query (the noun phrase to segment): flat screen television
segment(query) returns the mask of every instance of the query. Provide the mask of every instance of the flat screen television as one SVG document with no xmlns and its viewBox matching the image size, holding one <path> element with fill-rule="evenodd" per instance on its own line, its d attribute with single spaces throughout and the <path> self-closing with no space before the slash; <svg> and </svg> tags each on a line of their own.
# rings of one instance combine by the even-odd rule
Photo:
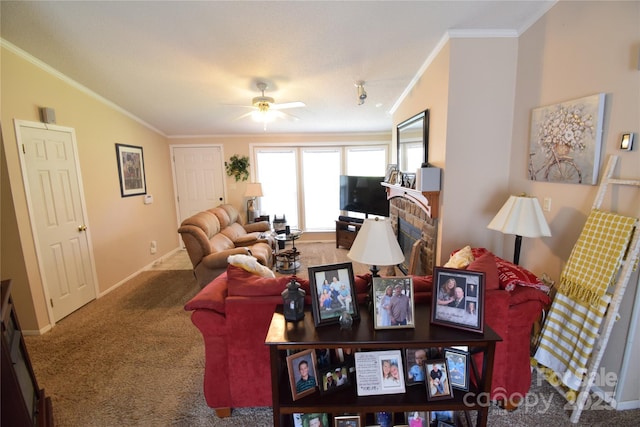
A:
<svg viewBox="0 0 640 427">
<path fill-rule="evenodd" d="M 340 210 L 389 217 L 389 203 L 387 199 L 386 188 L 380 184 L 384 181 L 384 177 L 353 176 L 340 175 Z"/>
</svg>

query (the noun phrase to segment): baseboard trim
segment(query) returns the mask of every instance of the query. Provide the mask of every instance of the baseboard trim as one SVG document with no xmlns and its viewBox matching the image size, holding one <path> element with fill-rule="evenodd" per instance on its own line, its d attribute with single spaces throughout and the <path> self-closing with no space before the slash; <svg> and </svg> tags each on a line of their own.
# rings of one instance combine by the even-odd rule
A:
<svg viewBox="0 0 640 427">
<path fill-rule="evenodd" d="M 103 297 L 114 290 L 118 288 L 125 283 L 142 272 L 150 270 L 156 265 L 160 263 L 177 252 L 183 250 L 180 246 L 175 248 L 161 257 L 153 261 L 145 266 L 139 270 L 126 277 L 99 294 L 96 299 Z"/>
</svg>

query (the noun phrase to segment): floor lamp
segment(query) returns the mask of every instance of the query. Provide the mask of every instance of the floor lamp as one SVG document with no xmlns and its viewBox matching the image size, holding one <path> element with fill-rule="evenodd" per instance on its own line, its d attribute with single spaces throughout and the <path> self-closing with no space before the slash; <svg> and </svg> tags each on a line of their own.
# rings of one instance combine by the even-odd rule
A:
<svg viewBox="0 0 640 427">
<path fill-rule="evenodd" d="M 257 216 L 258 209 L 257 202 L 257 197 L 262 197 L 263 195 L 261 183 L 248 183 L 246 189 L 244 196 L 249 198 L 247 202 L 247 222 L 249 223 L 253 222 Z"/>
<path fill-rule="evenodd" d="M 506 203 L 502 207 L 487 227 L 487 228 L 501 232 L 505 234 L 512 234 L 516 236 L 514 251 L 514 258 L 513 263 L 518 265 L 520 253 L 522 237 L 550 237 L 551 233 L 538 201 L 535 197 L 530 197 L 523 194 L 519 196 L 510 196 Z"/>
</svg>

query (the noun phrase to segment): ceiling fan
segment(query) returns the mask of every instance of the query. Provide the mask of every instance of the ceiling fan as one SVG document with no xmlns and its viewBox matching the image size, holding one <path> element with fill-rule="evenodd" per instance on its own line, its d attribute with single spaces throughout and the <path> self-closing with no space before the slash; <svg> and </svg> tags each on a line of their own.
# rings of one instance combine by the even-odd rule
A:
<svg viewBox="0 0 640 427">
<path fill-rule="evenodd" d="M 293 120 L 298 120 L 297 116 L 294 116 L 279 110 L 302 107 L 307 106 L 302 102 L 298 101 L 285 103 L 275 103 L 274 98 L 265 96 L 265 91 L 268 86 L 265 82 L 257 82 L 257 88 L 262 92 L 261 96 L 254 97 L 252 100 L 252 105 L 248 107 L 254 110 L 238 117 L 240 119 L 250 116 L 255 121 L 264 123 L 265 131 L 266 129 L 266 124 L 278 118 L 281 118 Z"/>
</svg>

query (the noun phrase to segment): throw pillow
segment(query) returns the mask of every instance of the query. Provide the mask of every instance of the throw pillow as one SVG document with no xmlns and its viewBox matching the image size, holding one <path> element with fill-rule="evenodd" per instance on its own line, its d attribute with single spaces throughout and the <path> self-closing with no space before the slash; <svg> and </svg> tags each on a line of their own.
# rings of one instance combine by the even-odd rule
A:
<svg viewBox="0 0 640 427">
<path fill-rule="evenodd" d="M 474 259 L 470 246 L 466 246 L 453 254 L 447 262 L 443 267 L 450 268 L 455 268 L 457 269 L 466 268 Z"/>
<path fill-rule="evenodd" d="M 499 289 L 499 275 L 494 254 L 487 252 L 476 259 L 468 265 L 467 270 L 482 272 L 485 274 L 485 291 Z"/>
<path fill-rule="evenodd" d="M 270 269 L 260 264 L 256 258 L 248 255 L 238 254 L 228 256 L 227 262 L 231 265 L 239 267 L 249 272 L 257 275 L 262 277 L 271 278 L 275 278 L 274 272 Z"/>
<path fill-rule="evenodd" d="M 533 287 L 540 290 L 546 291 L 550 290 L 547 286 L 531 272 L 524 268 L 496 256 L 495 258 L 499 274 L 499 278 L 500 288 L 508 291 L 512 291 L 516 285 L 523 286 Z"/>
</svg>

